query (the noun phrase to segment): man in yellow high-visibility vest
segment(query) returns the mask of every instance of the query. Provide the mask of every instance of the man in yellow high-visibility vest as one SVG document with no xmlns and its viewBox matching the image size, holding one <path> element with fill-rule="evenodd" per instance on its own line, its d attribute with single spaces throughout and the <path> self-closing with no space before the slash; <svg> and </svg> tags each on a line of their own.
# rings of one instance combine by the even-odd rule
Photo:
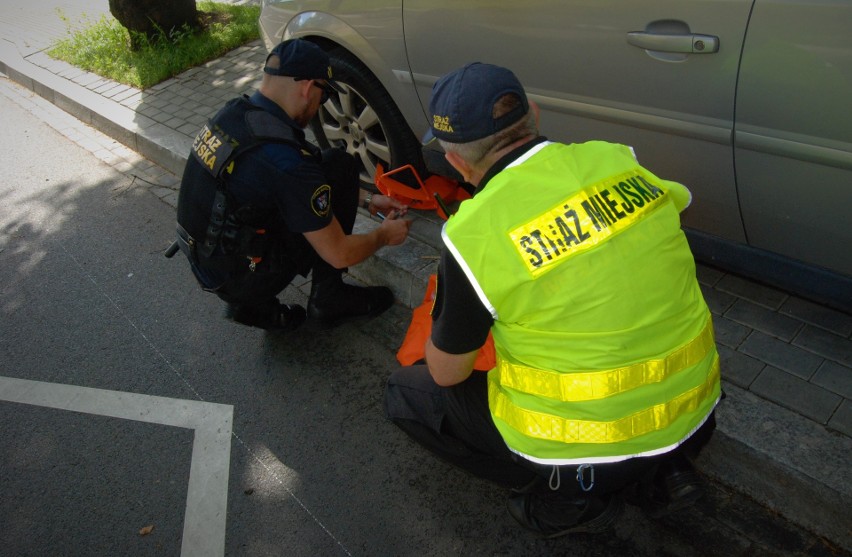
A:
<svg viewBox="0 0 852 557">
<path fill-rule="evenodd" d="M 714 410 L 721 396 L 719 366 L 710 313 L 697 283 L 694 260 L 680 225 L 679 214 L 692 199 L 683 185 L 660 178 L 638 164 L 631 148 L 602 141 L 568 145 L 552 142 L 538 135 L 538 109 L 510 69 L 474 62 L 441 78 L 433 88 L 430 109 L 432 128 L 425 139 L 438 138 L 449 162 L 477 191 L 445 224 L 431 337 L 426 346 L 426 365 L 403 368 L 389 378 L 385 401 L 387 415 L 400 427 L 439 456 L 474 473 L 513 489 L 508 502 L 509 513 L 523 526 L 548 537 L 607 529 L 617 518 L 623 496 L 658 515 L 691 503 L 701 494 L 701 483 L 690 462 L 715 429 Z M 497 364 L 487 373 L 472 372 L 473 362 L 489 331 L 493 333 Z"/>
</svg>

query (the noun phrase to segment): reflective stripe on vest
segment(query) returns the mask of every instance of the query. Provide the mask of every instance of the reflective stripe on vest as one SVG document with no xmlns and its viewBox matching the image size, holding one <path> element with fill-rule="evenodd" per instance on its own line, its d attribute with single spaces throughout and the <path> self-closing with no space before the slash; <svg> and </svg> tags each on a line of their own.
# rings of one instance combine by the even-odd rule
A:
<svg viewBox="0 0 852 557">
<path fill-rule="evenodd" d="M 720 380 L 719 358 L 718 354 L 714 354 L 712 366 L 704 382 L 664 403 L 648 407 L 628 416 L 612 421 L 573 420 L 528 410 L 515 406 L 507 396 L 501 392 L 495 383 L 489 383 L 489 406 L 493 416 L 499 418 L 515 429 L 528 437 L 571 444 L 579 443 L 594 444 L 610 444 L 629 440 L 649 433 L 667 428 L 680 416 L 698 409 L 714 392 L 714 388 Z"/>
<path fill-rule="evenodd" d="M 558 400 L 571 402 L 601 399 L 652 383 L 658 383 L 685 369 L 697 364 L 705 358 L 715 346 L 712 319 L 709 315 L 707 321 L 702 331 L 693 339 L 670 353 L 664 358 L 651 360 L 616 369 L 586 372 L 570 372 L 562 373 L 514 364 L 500 358 L 496 368 L 492 373 L 499 373 L 499 382 L 503 387 L 529 394 Z"/>
</svg>

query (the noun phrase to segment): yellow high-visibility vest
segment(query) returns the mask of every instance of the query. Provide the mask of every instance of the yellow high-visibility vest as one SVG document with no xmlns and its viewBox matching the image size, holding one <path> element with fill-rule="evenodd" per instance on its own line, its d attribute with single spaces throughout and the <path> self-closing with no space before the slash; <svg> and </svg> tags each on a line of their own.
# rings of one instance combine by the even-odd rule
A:
<svg viewBox="0 0 852 557">
<path fill-rule="evenodd" d="M 602 142 L 568 145 L 547 142 L 536 146 L 491 179 L 473 199 L 465 201 L 443 229 L 443 239 L 495 320 L 493 330 L 498 365 L 489 372 L 489 405 L 495 423 L 510 449 L 527 459 L 548 464 L 609 462 L 666 452 L 680 444 L 704 423 L 720 397 L 719 364 L 710 314 L 696 279 L 694 260 L 680 225 L 679 212 L 690 202 L 690 194 L 682 185 L 661 179 L 639 165 L 628 147 Z"/>
</svg>

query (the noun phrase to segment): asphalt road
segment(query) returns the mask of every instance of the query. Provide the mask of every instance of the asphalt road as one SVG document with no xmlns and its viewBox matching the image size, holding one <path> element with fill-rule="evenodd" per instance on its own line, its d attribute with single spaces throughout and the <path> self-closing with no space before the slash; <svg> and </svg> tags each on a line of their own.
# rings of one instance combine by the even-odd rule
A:
<svg viewBox="0 0 852 557">
<path fill-rule="evenodd" d="M 541 541 L 519 529 L 505 511 L 505 492 L 435 461 L 384 419 L 381 407 L 383 384 L 395 362 L 394 351 L 407 311 L 396 307 L 389 318 L 340 328 L 328 335 L 307 327 L 287 336 L 276 336 L 223 321 L 221 302 L 196 288 L 185 261 L 162 257 L 172 235 L 174 212 L 130 178 L 107 165 L 57 131 L 2 94 L 0 140 L 4 174 L 0 187 L 0 449 L 0 555 L 367 555 L 680 555 L 836 555 L 830 546 L 752 503 L 714 485 L 703 502 L 677 516 L 654 521 L 631 508 L 611 534 Z M 287 288 L 284 300 L 304 304 L 304 289 Z M 0 88 L 17 87 L 0 78 Z"/>
</svg>

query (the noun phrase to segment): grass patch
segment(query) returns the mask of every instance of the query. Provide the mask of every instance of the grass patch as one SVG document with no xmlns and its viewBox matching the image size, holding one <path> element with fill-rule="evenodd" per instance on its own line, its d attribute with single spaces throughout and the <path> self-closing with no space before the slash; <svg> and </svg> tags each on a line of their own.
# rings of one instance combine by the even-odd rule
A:
<svg viewBox="0 0 852 557">
<path fill-rule="evenodd" d="M 216 58 L 234 48 L 259 38 L 258 20 L 260 13 L 260 6 L 223 4 L 212 2 L 198 2 L 198 7 L 202 30 L 194 33 L 186 29 L 173 32 L 171 41 L 164 37 L 152 42 L 142 39 L 143 47 L 137 51 L 130 51 L 130 32 L 111 16 L 102 16 L 100 20 L 84 29 L 72 32 L 69 25 L 69 37 L 59 41 L 47 51 L 50 56 L 109 79 L 141 89 L 145 89 L 195 66 Z"/>
</svg>

